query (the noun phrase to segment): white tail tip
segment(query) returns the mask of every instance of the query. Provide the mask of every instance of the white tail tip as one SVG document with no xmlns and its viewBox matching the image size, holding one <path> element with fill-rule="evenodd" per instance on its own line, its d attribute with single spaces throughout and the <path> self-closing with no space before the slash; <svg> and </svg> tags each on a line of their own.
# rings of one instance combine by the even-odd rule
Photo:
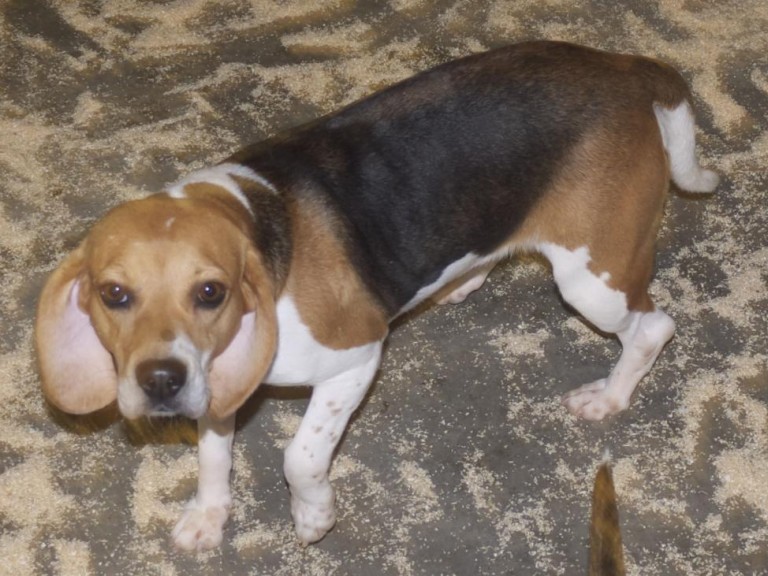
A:
<svg viewBox="0 0 768 576">
<path fill-rule="evenodd" d="M 689 192 L 704 193 L 708 193 L 713 192 L 718 185 L 720 180 L 720 178 L 718 174 L 711 170 L 705 169 L 700 169 L 700 171 L 683 183 L 678 183 L 678 186 Z"/>
<path fill-rule="evenodd" d="M 699 193 L 708 193 L 713 191 L 719 183 L 719 176 L 714 172 L 701 167 L 696 156 L 695 145 L 695 123 L 693 114 L 689 102 L 685 101 L 672 110 L 659 105 L 654 105 L 654 111 L 660 128 L 663 144 L 669 156 L 671 176 L 676 185 L 685 191 Z"/>
</svg>

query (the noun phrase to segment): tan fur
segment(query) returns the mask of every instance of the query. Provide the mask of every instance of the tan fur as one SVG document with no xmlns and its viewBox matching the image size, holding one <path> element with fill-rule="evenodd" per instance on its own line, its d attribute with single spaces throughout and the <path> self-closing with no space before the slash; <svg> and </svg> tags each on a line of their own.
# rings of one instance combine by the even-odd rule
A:
<svg viewBox="0 0 768 576">
<path fill-rule="evenodd" d="M 384 311 L 375 301 L 354 270 L 339 238 L 331 215 L 322 206 L 307 201 L 290 206 L 294 240 L 292 263 L 286 289 L 295 300 L 301 318 L 308 326 L 314 338 L 324 346 L 334 349 L 347 349 L 383 339 L 388 334 L 388 320 Z"/>
<path fill-rule="evenodd" d="M 184 192 L 186 197 L 192 199 L 197 199 L 208 204 L 211 207 L 220 212 L 219 216 L 223 216 L 246 236 L 250 236 L 251 221 L 251 217 L 244 205 L 228 191 L 215 184 L 204 182 L 195 182 L 184 185 Z"/>
<path fill-rule="evenodd" d="M 190 198 L 172 199 L 162 194 L 121 205 L 96 224 L 81 245 L 50 278 L 42 294 L 38 314 L 37 337 L 45 393 L 53 403 L 68 412 L 80 413 L 92 411 L 114 400 L 116 380 L 110 354 L 121 373 L 117 377 L 130 373 L 143 360 L 166 357 L 171 338 L 183 333 L 200 350 L 209 350 L 215 358 L 224 351 L 236 333 L 244 312 L 258 310 L 260 349 L 254 352 L 251 366 L 242 366 L 242 376 L 225 382 L 212 376 L 211 415 L 221 418 L 235 410 L 259 383 L 268 369 L 276 347 L 275 293 L 270 277 L 245 232 L 247 228 L 246 212 L 227 192 L 210 185 L 189 185 Z M 79 288 L 79 308 L 89 316 L 91 325 L 104 349 L 98 365 L 79 364 L 63 371 L 64 358 L 56 351 L 55 335 L 60 328 L 55 310 L 65 299 L 76 280 Z M 227 301 L 214 311 L 202 311 L 194 307 L 194 291 L 199 284 L 213 279 L 229 287 Z M 110 283 L 117 283 L 134 292 L 136 303 L 130 310 L 109 310 L 99 296 L 100 287 Z M 210 230 L 216 230 L 216 242 L 208 241 Z M 99 382 L 89 374 L 100 369 Z"/>
<path fill-rule="evenodd" d="M 200 209 L 191 200 L 177 200 L 155 196 L 125 206 L 96 225 L 86 241 L 89 296 L 86 305 L 98 334 L 110 341 L 119 364 L 128 363 L 132 356 L 154 357 L 154 346 L 165 339 L 160 335 L 167 331 L 175 334 L 186 332 L 200 349 L 212 349 L 215 354 L 220 353 L 234 333 L 245 306 L 240 288 L 244 273 L 243 257 L 247 246 L 246 240 L 217 211 Z M 201 281 L 216 280 L 234 288 L 231 301 L 212 318 L 201 318 L 190 305 L 192 288 Z M 99 287 L 108 282 L 117 282 L 139 291 L 152 296 L 133 314 L 112 313 L 107 310 L 98 297 Z M 209 242 L 203 240 L 210 229 L 217 229 L 217 242 Z"/>
<path fill-rule="evenodd" d="M 608 285 L 627 294 L 629 310 L 650 311 L 655 308 L 646 291 L 652 273 L 656 232 L 659 226 L 668 189 L 669 175 L 666 157 L 656 121 L 650 109 L 630 115 L 622 114 L 620 125 L 608 125 L 598 129 L 579 144 L 560 170 L 560 176 L 534 209 L 524 225 L 514 237 L 513 243 L 551 242 L 571 250 L 586 246 L 592 259 L 589 264 L 590 270 L 598 276 L 606 272 L 610 274 Z"/>
<path fill-rule="evenodd" d="M 595 480 L 592 503 L 592 512 L 590 528 L 590 547 L 589 576 L 622 576 L 626 573 L 625 568 L 621 534 L 620 529 L 616 493 L 609 464 L 602 464 L 598 470 Z"/>
</svg>

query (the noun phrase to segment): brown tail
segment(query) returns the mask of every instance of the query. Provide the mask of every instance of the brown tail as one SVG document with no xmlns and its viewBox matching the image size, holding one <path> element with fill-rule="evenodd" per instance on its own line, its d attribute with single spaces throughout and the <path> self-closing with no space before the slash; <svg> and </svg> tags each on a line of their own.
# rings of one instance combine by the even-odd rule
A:
<svg viewBox="0 0 768 576">
<path fill-rule="evenodd" d="M 607 463 L 603 463 L 598 470 L 595 481 L 592 503 L 592 512 L 590 532 L 590 551 L 589 576 L 625 576 L 625 568 L 616 496 L 611 470 Z"/>
</svg>

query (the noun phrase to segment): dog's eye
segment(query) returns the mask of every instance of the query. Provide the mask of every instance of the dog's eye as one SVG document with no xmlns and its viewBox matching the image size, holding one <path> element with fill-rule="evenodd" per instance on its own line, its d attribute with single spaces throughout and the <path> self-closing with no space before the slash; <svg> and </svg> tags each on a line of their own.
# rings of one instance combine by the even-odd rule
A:
<svg viewBox="0 0 768 576">
<path fill-rule="evenodd" d="M 224 301 L 226 294 L 226 287 L 221 283 L 213 281 L 202 283 L 197 291 L 196 302 L 199 306 L 206 308 L 216 308 Z"/>
<path fill-rule="evenodd" d="M 128 308 L 132 302 L 132 294 L 124 287 L 115 283 L 104 284 L 100 289 L 100 296 L 103 302 L 108 308 L 115 309 Z"/>
</svg>

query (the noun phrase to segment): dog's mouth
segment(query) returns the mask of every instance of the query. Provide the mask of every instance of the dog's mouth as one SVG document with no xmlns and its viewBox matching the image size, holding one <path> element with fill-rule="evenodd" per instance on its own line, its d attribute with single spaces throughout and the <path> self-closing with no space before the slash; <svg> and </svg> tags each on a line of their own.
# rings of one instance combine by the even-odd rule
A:
<svg viewBox="0 0 768 576">
<path fill-rule="evenodd" d="M 179 409 L 175 407 L 162 404 L 154 404 L 148 412 L 148 416 L 153 417 L 171 417 L 179 415 L 185 415 Z"/>
<path fill-rule="evenodd" d="M 192 419 L 197 419 L 204 415 L 207 410 L 207 403 L 197 402 L 189 402 L 182 399 L 171 401 L 158 401 L 143 395 L 136 401 L 121 401 L 119 395 L 118 402 L 120 411 L 127 419 L 134 419 L 143 417 L 158 418 L 186 417 Z"/>
<path fill-rule="evenodd" d="M 152 403 L 148 408 L 146 415 L 150 417 L 168 418 L 180 416 L 195 420 L 203 416 L 207 409 L 207 405 L 203 406 L 190 406 L 174 403 L 170 404 L 166 403 Z"/>
</svg>

